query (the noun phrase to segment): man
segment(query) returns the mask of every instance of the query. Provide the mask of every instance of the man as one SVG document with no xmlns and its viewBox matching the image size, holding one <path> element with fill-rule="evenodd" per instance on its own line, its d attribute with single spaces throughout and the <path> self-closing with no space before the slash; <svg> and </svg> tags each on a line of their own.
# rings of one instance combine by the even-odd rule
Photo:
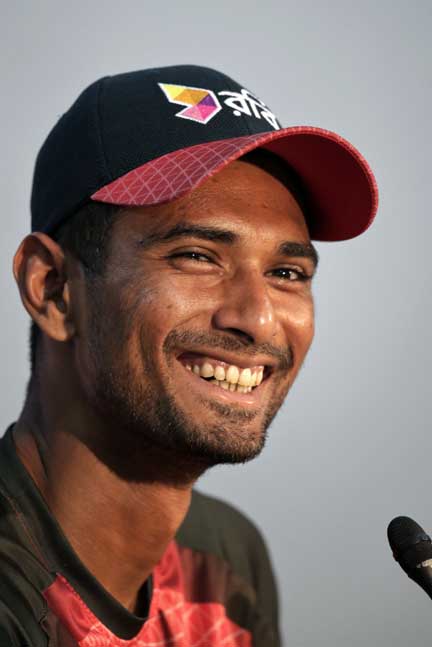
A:
<svg viewBox="0 0 432 647">
<path fill-rule="evenodd" d="M 312 281 L 318 258 L 311 240 L 342 240 L 358 235 L 371 224 L 377 205 L 376 185 L 368 165 L 352 146 L 333 133 L 308 127 L 282 129 L 266 105 L 223 73 L 195 66 L 176 66 L 107 77 L 88 87 L 53 129 L 37 157 L 32 196 L 32 232 L 22 242 L 14 258 L 14 271 L 23 304 L 32 318 L 32 375 L 22 413 L 0 442 L 0 646 L 149 645 L 242 647 L 279 645 L 277 596 L 265 544 L 253 524 L 229 505 L 191 490 L 200 475 L 213 465 L 249 461 L 263 450 L 267 430 L 298 373 L 314 335 Z"/>
</svg>

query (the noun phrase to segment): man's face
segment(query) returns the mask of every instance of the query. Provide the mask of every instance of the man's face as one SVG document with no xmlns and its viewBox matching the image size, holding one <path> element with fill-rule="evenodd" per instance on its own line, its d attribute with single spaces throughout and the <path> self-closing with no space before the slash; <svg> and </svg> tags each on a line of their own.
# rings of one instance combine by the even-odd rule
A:
<svg viewBox="0 0 432 647">
<path fill-rule="evenodd" d="M 266 431 L 296 377 L 313 338 L 313 303 L 310 280 L 314 272 L 314 256 L 302 211 L 286 186 L 265 169 L 238 159 L 186 197 L 164 206 L 132 208 L 116 220 L 113 228 L 106 271 L 99 288 L 90 294 L 84 333 L 77 336 L 76 346 L 78 371 L 88 400 L 119 432 L 133 436 L 135 446 L 151 444 L 209 464 L 246 461 L 256 456 L 264 446 Z"/>
</svg>

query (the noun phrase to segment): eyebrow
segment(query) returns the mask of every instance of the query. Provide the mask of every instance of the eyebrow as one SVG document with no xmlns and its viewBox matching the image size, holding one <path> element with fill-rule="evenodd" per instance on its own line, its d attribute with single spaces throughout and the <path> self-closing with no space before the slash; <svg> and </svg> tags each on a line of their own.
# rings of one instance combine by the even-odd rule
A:
<svg viewBox="0 0 432 647">
<path fill-rule="evenodd" d="M 281 244 L 278 249 L 278 253 L 283 256 L 309 258 L 313 263 L 315 269 L 318 266 L 319 258 L 318 252 L 312 243 L 302 243 L 291 241 L 286 241 Z"/>
<path fill-rule="evenodd" d="M 215 227 L 207 227 L 185 222 L 179 222 L 168 230 L 149 234 L 139 242 L 142 249 L 148 249 L 156 244 L 167 242 L 181 238 L 191 237 L 213 242 L 219 242 L 224 244 L 231 245 L 239 240 L 239 235 L 231 231 Z M 309 258 L 313 263 L 315 269 L 318 265 L 319 257 L 317 250 L 312 243 L 304 243 L 292 241 L 284 241 L 278 247 L 278 254 L 289 257 L 296 257 Z"/>
</svg>

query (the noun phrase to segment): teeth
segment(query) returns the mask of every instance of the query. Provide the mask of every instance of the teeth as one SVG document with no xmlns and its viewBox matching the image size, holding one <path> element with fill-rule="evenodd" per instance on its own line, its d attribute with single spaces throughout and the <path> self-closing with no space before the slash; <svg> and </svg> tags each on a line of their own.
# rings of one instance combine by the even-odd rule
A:
<svg viewBox="0 0 432 647">
<path fill-rule="evenodd" d="M 221 366 L 217 365 L 219 366 L 216 366 L 214 373 L 215 378 L 220 381 L 224 381 L 225 379 L 225 369 Z"/>
<path fill-rule="evenodd" d="M 248 393 L 252 391 L 252 386 L 246 386 L 238 384 L 232 384 L 225 380 L 220 381 L 216 379 L 212 379 L 208 382 L 225 390 L 229 390 L 231 393 L 236 391 L 242 393 Z"/>
<path fill-rule="evenodd" d="M 243 393 L 251 392 L 252 388 L 260 385 L 263 379 L 263 369 L 253 372 L 248 368 L 240 369 L 234 365 L 230 365 L 226 371 L 224 367 L 219 365 L 214 366 L 208 361 L 201 365 L 196 364 L 194 365 L 185 364 L 186 369 L 203 378 L 215 378 L 209 381 L 213 384 L 220 386 L 225 390 L 236 391 Z"/>
<path fill-rule="evenodd" d="M 241 371 L 238 381 L 238 384 L 242 386 L 249 386 L 252 378 L 251 371 L 249 368 L 246 368 Z"/>
<path fill-rule="evenodd" d="M 230 365 L 226 373 L 226 380 L 232 384 L 237 384 L 239 379 L 239 370 L 236 366 L 232 365 Z"/>
<path fill-rule="evenodd" d="M 201 367 L 200 371 L 200 375 L 205 378 L 213 377 L 214 373 L 214 369 L 210 363 L 206 362 Z"/>
</svg>

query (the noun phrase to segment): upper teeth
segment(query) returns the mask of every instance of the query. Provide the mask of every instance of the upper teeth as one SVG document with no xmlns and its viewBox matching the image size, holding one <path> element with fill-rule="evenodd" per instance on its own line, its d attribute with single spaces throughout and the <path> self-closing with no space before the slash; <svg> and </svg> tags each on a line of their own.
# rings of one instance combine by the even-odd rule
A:
<svg viewBox="0 0 432 647">
<path fill-rule="evenodd" d="M 224 382 L 231 384 L 238 384 L 245 387 L 251 387 L 258 386 L 262 381 L 264 367 L 259 367 L 255 369 L 247 368 L 242 369 L 232 364 L 226 369 L 218 363 L 214 367 L 209 361 L 205 361 L 202 365 L 197 364 L 189 365 L 185 367 L 192 371 L 197 375 L 206 378 L 214 377 L 217 381 Z"/>
</svg>

